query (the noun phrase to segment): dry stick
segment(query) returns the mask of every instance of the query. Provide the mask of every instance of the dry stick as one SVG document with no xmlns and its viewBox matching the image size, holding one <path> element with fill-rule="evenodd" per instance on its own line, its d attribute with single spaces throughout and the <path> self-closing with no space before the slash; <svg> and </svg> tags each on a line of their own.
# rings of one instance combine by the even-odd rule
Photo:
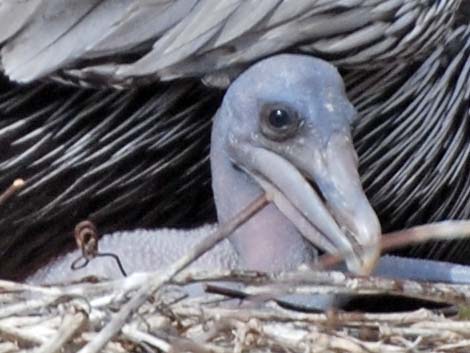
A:
<svg viewBox="0 0 470 353">
<path fill-rule="evenodd" d="M 42 307 L 47 306 L 54 302 L 55 298 L 53 297 L 49 297 L 45 299 L 37 299 L 23 300 L 15 302 L 11 304 L 6 305 L 2 303 L 2 306 L 0 312 L 0 319 L 9 317 L 13 315 L 19 315 L 33 311 L 35 311 Z"/>
<path fill-rule="evenodd" d="M 138 344 L 145 343 L 157 348 L 163 352 L 171 352 L 171 345 L 166 341 L 158 337 L 152 335 L 146 332 L 139 331 L 136 326 L 125 325 L 122 329 L 123 334 L 133 341 Z"/>
<path fill-rule="evenodd" d="M 335 323 L 353 327 L 361 327 L 365 325 L 376 326 L 381 324 L 396 325 L 410 325 L 424 321 L 433 322 L 442 318 L 438 315 L 426 309 L 420 309 L 410 312 L 388 313 L 349 312 L 337 311 L 332 311 L 325 313 L 314 313 L 289 310 L 276 305 L 271 307 L 263 307 L 262 309 L 250 307 L 250 308 L 239 307 L 235 308 L 202 306 L 179 304 L 172 307 L 172 312 L 180 317 L 187 318 L 198 318 L 202 317 L 208 320 L 212 320 L 235 319 L 240 321 L 247 322 L 251 319 L 255 319 L 261 321 L 275 322 L 280 323 L 301 322 L 308 325 L 315 324 L 329 324 L 333 319 Z"/>
<path fill-rule="evenodd" d="M 51 339 L 37 350 L 36 353 L 52 353 L 59 352 L 63 349 L 65 344 L 73 337 L 86 321 L 87 317 L 83 312 L 79 312 L 72 314 L 68 314 L 64 317 L 60 326 L 54 337 Z"/>
<path fill-rule="evenodd" d="M 20 328 L 9 324 L 5 324 L 0 322 L 0 342 L 4 342 L 11 341 L 15 342 L 19 347 L 25 347 L 23 348 L 34 346 L 38 344 L 46 344 L 47 338 L 42 336 L 34 335 L 36 334 L 26 331 L 26 332 Z"/>
<path fill-rule="evenodd" d="M 20 292 L 22 291 L 34 293 L 38 293 L 46 295 L 57 296 L 62 294 L 63 290 L 59 288 L 55 287 L 36 286 L 23 283 L 16 282 L 5 280 L 0 279 L 0 292 Z M 0 315 L 1 317 L 1 310 Z"/>
<path fill-rule="evenodd" d="M 470 237 L 470 221 L 443 221 L 440 222 L 423 225 L 385 234 L 382 238 L 381 244 L 382 252 L 390 251 L 402 247 L 434 240 L 435 241 L 444 241 Z"/>
<path fill-rule="evenodd" d="M 0 194 L 0 206 L 2 205 L 9 199 L 25 185 L 25 183 L 23 179 L 16 179 L 4 192 Z"/>
<path fill-rule="evenodd" d="M 252 272 L 247 274 L 243 271 L 227 270 L 213 274 L 206 272 L 203 277 L 189 270 L 183 275 L 193 280 L 216 281 L 231 281 L 235 279 L 246 285 L 242 292 L 244 296 L 252 298 L 267 298 L 272 299 L 273 295 L 300 294 L 304 295 L 321 294 L 390 294 L 417 298 L 435 302 L 457 304 L 470 305 L 470 297 L 467 293 L 470 286 L 460 285 L 450 285 L 439 283 L 420 282 L 409 280 L 398 280 L 378 277 L 349 275 L 342 272 L 304 271 L 275 274 L 267 273 L 261 273 L 254 276 Z"/>
<path fill-rule="evenodd" d="M 128 317 L 146 301 L 150 295 L 160 288 L 186 267 L 228 236 L 236 229 L 269 203 L 269 197 L 264 193 L 242 211 L 234 218 L 225 224 L 221 225 L 218 230 L 208 236 L 177 261 L 170 266 L 164 271 L 152 278 L 138 290 L 136 294 L 132 297 L 100 332 L 100 333 L 77 353 L 97 353 L 119 332 L 125 323 Z"/>
<path fill-rule="evenodd" d="M 462 221 L 445 221 L 417 226 L 402 230 L 389 233 L 383 234 L 381 238 L 381 252 L 383 253 L 415 244 L 423 243 L 429 241 L 446 241 L 466 238 L 470 238 L 470 221 L 460 220 Z M 324 268 L 330 268 L 343 261 L 344 257 L 348 255 L 347 253 L 343 253 L 339 254 L 322 256 L 319 263 L 319 267 Z"/>
</svg>

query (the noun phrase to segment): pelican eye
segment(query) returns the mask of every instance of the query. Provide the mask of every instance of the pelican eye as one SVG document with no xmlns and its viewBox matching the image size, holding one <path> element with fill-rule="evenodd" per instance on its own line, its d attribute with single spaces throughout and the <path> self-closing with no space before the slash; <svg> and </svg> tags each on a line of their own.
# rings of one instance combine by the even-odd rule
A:
<svg viewBox="0 0 470 353">
<path fill-rule="evenodd" d="M 276 104 L 269 104 L 262 107 L 260 114 L 260 125 L 261 131 L 265 137 L 273 140 L 280 141 L 290 138 L 296 133 L 300 125 L 300 119 L 298 113 L 294 110 L 284 105 Z"/>
</svg>

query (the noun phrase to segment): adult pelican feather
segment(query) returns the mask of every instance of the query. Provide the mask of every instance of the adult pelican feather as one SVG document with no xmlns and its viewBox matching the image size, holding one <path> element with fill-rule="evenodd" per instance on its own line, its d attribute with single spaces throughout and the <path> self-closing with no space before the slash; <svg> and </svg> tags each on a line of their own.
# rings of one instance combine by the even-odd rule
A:
<svg viewBox="0 0 470 353">
<path fill-rule="evenodd" d="M 27 179 L 27 187 L 1 208 L 0 277 L 21 276 L 71 242 L 69 231 L 82 218 L 92 218 L 105 232 L 131 226 L 186 225 L 214 218 L 209 187 L 208 150 L 210 119 L 219 103 L 221 94 L 192 81 L 170 82 L 122 92 L 68 88 L 48 82 L 24 86 L 28 82 L 44 79 L 90 86 L 128 87 L 179 78 L 198 79 L 215 86 L 225 86 L 246 66 L 262 57 L 284 50 L 314 54 L 329 60 L 343 70 L 350 98 L 362 114 L 355 133 L 366 190 L 386 230 L 444 218 L 468 217 L 468 153 L 469 75 L 468 64 L 470 36 L 465 1 L 295 1 L 262 1 L 229 1 L 215 4 L 210 1 L 0 1 L 0 31 L 3 44 L 1 54 L 3 71 L 9 79 L 24 85 L 2 82 L 0 139 L 5 149 L 0 167 L 0 184 L 5 189 L 17 176 Z M 464 248 L 437 247 L 424 250 L 427 256 L 458 260 L 463 258 Z"/>
</svg>

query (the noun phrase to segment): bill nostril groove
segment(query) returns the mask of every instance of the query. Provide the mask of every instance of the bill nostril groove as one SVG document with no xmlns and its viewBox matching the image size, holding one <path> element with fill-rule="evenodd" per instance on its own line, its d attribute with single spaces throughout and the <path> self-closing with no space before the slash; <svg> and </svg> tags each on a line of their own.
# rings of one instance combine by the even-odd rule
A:
<svg viewBox="0 0 470 353">
<path fill-rule="evenodd" d="M 326 199 L 326 198 L 317 184 L 317 183 L 311 180 L 309 180 L 309 183 L 313 189 L 319 197 L 325 206 L 329 208 L 328 203 Z"/>
</svg>

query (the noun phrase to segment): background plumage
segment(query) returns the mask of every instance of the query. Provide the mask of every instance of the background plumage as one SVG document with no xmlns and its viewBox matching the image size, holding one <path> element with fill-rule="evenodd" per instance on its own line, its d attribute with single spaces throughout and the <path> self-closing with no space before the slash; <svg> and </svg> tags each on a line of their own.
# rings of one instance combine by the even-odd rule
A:
<svg viewBox="0 0 470 353">
<path fill-rule="evenodd" d="M 442 219 L 470 217 L 470 141 L 469 137 L 470 61 L 470 1 L 355 0 L 291 1 L 274 0 L 250 1 L 174 0 L 170 1 L 52 0 L 4 1 L 0 2 L 1 64 L 5 76 L 0 83 L 0 188 L 5 189 L 16 178 L 26 178 L 28 186 L 0 208 L 0 277 L 19 278 L 73 244 L 71 233 L 75 224 L 86 218 L 92 219 L 102 232 L 143 227 L 170 226 L 188 227 L 214 220 L 208 156 L 211 119 L 224 91 L 201 84 L 223 87 L 241 70 L 255 60 L 282 51 L 308 53 L 325 58 L 336 64 L 344 74 L 348 93 L 361 115 L 354 132 L 366 191 L 386 230 Z M 468 262 L 468 246 L 454 243 L 419 247 L 410 251 L 412 255 Z M 119 91 L 105 86 L 124 88 Z"/>
</svg>

